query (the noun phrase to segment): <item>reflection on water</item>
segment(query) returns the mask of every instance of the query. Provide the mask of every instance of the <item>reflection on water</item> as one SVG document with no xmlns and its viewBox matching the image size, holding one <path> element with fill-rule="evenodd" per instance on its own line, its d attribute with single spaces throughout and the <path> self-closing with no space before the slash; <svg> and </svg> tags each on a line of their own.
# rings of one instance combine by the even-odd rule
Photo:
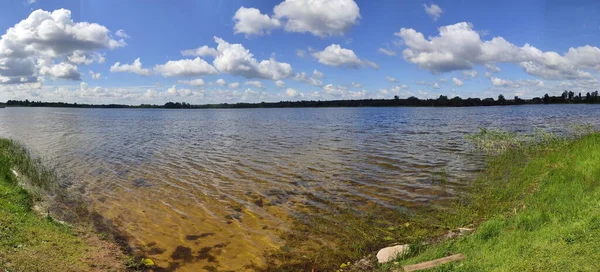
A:
<svg viewBox="0 0 600 272">
<path fill-rule="evenodd" d="M 499 127 L 516 131 L 529 131 L 535 127 L 559 130 L 570 122 L 598 122 L 600 107 L 591 105 L 541 105 L 537 106 L 460 108 L 379 108 L 184 110 L 99 109 L 0 108 L 0 136 L 15 138 L 25 144 L 36 154 L 68 176 L 67 185 L 84 193 L 96 209 L 130 236 L 134 245 L 164 267 L 169 266 L 191 271 L 217 269 L 239 270 L 248 265 L 264 265 L 263 253 L 280 245 L 277 234 L 287 226 L 295 212 L 302 207 L 311 206 L 327 209 L 327 205 L 360 206 L 369 202 L 385 206 L 435 205 L 441 200 L 456 196 L 467 179 L 482 167 L 480 160 L 471 157 L 464 136 L 477 131 L 479 127 Z M 432 175 L 440 172 L 447 174 L 448 181 L 442 185 L 432 181 Z"/>
</svg>

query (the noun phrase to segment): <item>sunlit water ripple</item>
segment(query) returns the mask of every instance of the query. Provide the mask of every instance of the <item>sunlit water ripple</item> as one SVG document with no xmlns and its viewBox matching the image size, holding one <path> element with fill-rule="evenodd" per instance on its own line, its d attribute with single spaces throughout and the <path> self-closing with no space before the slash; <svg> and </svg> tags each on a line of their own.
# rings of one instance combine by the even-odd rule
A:
<svg viewBox="0 0 600 272">
<path fill-rule="evenodd" d="M 312 205 L 327 209 L 327 205 L 359 205 L 370 203 L 391 207 L 418 205 L 436 205 L 445 199 L 455 197 L 482 166 L 481 158 L 474 155 L 464 137 L 482 127 L 495 127 L 526 132 L 538 128 L 561 131 L 570 123 L 599 123 L 600 105 L 539 105 L 522 106 L 459 108 L 347 108 L 176 110 L 108 109 L 0 108 L 0 136 L 17 139 L 66 176 L 65 183 L 86 196 L 97 210 L 130 236 L 133 244 L 161 264 L 176 261 L 185 270 L 195 271 L 208 265 L 221 269 L 240 270 L 244 265 L 264 263 L 263 252 L 279 247 L 278 231 L 286 228 L 298 208 Z M 190 249 L 195 252 L 207 247 L 216 248 L 216 252 L 189 259 L 185 251 Z M 440 172 L 447 173 L 448 181 L 442 186 L 432 181 L 433 174 Z"/>
</svg>

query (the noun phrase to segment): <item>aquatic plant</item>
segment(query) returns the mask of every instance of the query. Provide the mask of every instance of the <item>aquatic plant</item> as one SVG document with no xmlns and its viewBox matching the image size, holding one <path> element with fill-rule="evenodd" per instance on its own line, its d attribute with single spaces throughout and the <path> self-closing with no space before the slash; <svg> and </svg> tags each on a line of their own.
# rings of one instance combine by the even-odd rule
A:
<svg viewBox="0 0 600 272">
<path fill-rule="evenodd" d="M 531 141 L 516 148 L 510 148 L 503 153 L 489 158 L 485 171 L 476 180 L 467 199 L 460 201 L 467 206 L 461 216 L 478 226 L 474 234 L 436 244 L 429 244 L 415 257 L 397 259 L 398 265 L 378 267 L 383 271 L 394 269 L 406 264 L 411 264 L 438 258 L 461 252 L 467 257 L 463 261 L 438 267 L 437 271 L 596 271 L 600 258 L 600 212 L 597 208 L 600 195 L 600 169 L 594 167 L 600 163 L 600 133 L 587 133 L 596 129 L 583 125 L 561 136 L 550 133 L 535 133 Z"/>
</svg>

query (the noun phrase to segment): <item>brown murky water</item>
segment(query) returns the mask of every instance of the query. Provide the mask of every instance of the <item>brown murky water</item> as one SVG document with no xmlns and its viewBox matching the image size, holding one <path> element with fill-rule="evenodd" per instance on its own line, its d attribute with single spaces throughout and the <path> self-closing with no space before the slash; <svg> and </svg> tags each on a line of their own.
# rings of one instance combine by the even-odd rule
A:
<svg viewBox="0 0 600 272">
<path fill-rule="evenodd" d="M 132 238 L 133 244 L 163 267 L 176 266 L 182 271 L 195 271 L 211 269 L 241 271 L 248 265 L 263 266 L 265 251 L 281 246 L 278 234 L 287 228 L 296 212 L 310 206 L 325 208 L 329 205 L 359 205 L 370 203 L 391 207 L 414 203 L 432 205 L 443 199 L 454 197 L 481 165 L 480 159 L 472 156 L 463 136 L 477 131 L 479 127 L 498 127 L 516 131 L 527 131 L 537 127 L 559 130 L 569 122 L 599 123 L 600 107 L 587 105 L 537 106 L 463 108 L 377 108 L 186 110 L 96 109 L 0 108 L 0 136 L 15 138 L 23 143 L 66 176 L 65 184 L 83 193 L 96 209 Z M 432 176 L 442 171 L 449 181 L 442 186 L 432 181 Z"/>
</svg>

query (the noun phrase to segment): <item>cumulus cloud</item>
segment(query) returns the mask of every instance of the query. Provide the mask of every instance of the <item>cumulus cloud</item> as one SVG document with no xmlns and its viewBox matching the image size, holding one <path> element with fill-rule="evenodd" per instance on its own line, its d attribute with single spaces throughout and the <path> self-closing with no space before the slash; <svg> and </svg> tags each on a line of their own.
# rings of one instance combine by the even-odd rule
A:
<svg viewBox="0 0 600 272">
<path fill-rule="evenodd" d="M 62 62 L 58 64 L 49 66 L 43 66 L 40 70 L 40 74 L 45 76 L 49 76 L 55 78 L 67 79 L 74 80 L 80 80 L 81 76 L 76 66 L 69 63 Z"/>
<path fill-rule="evenodd" d="M 540 80 L 516 80 L 516 81 L 501 79 L 496 77 L 492 77 L 490 80 L 494 86 L 498 87 L 515 88 L 531 86 L 543 87 L 544 86 L 544 82 Z"/>
<path fill-rule="evenodd" d="M 274 17 L 285 21 L 284 25 L 284 29 L 289 32 L 307 32 L 320 37 L 339 35 L 343 35 L 345 31 L 357 23 L 360 16 L 360 10 L 357 4 L 352 0 L 325 0 L 321 1 L 307 0 L 287 0 L 274 7 Z"/>
<path fill-rule="evenodd" d="M 205 81 L 203 79 L 199 78 L 200 79 L 188 80 L 179 80 L 178 83 L 179 83 L 192 86 L 198 87 L 202 87 L 205 85 Z"/>
<path fill-rule="evenodd" d="M 84 64 L 87 65 L 91 64 L 95 62 L 100 63 L 104 63 L 106 58 L 102 55 L 98 53 L 91 53 L 87 54 L 84 52 L 79 50 L 75 50 L 72 54 L 67 56 L 67 60 L 71 63 L 76 65 L 80 65 Z"/>
<path fill-rule="evenodd" d="M 279 88 L 285 88 L 285 86 L 286 86 L 284 81 L 280 80 L 278 80 L 273 83 Z"/>
<path fill-rule="evenodd" d="M 462 81 L 459 79 L 455 77 L 453 78 L 452 79 L 452 80 L 454 84 L 454 85 L 459 87 L 463 85 L 464 85 L 463 81 Z"/>
<path fill-rule="evenodd" d="M 126 39 L 131 37 L 122 29 L 120 29 L 116 31 L 115 34 L 118 38 L 119 37 Z"/>
<path fill-rule="evenodd" d="M 387 81 L 394 83 L 396 82 L 396 79 L 392 77 L 388 76 L 386 76 Z"/>
<path fill-rule="evenodd" d="M 213 64 L 220 72 L 241 76 L 248 78 L 260 78 L 273 80 L 277 80 L 289 77 L 293 74 L 293 70 L 290 64 L 276 61 L 273 57 L 268 60 L 257 61 L 252 53 L 241 44 L 231 44 L 220 38 L 214 37 L 215 42 L 218 44 L 217 48 L 218 54 L 216 58 L 214 59 Z"/>
<path fill-rule="evenodd" d="M 351 81 L 351 85 L 355 88 L 361 88 L 362 86 L 360 83 L 352 82 Z"/>
<path fill-rule="evenodd" d="M 303 94 L 292 88 L 288 88 L 285 93 L 288 97 L 293 97 L 304 96 Z"/>
<path fill-rule="evenodd" d="M 373 62 L 365 60 L 361 60 L 354 52 L 355 51 L 349 49 L 343 48 L 338 44 L 331 44 L 322 51 L 318 51 L 312 52 L 312 56 L 317 59 L 321 63 L 330 66 L 350 68 L 357 68 L 367 66 L 369 66 L 375 69 L 378 69 L 378 65 Z"/>
<path fill-rule="evenodd" d="M 194 49 L 180 51 L 182 55 L 199 56 L 194 59 L 187 59 L 173 60 L 169 61 L 164 64 L 155 65 L 152 70 L 143 68 L 139 58 L 135 60 L 133 64 L 121 64 L 118 62 L 111 67 L 111 72 L 131 72 L 143 75 L 149 75 L 153 73 L 167 77 L 183 77 L 212 75 L 222 73 L 238 76 L 242 76 L 250 79 L 257 78 L 277 80 L 289 77 L 293 75 L 293 71 L 290 64 L 276 61 L 273 57 L 267 60 L 259 61 L 255 59 L 253 54 L 241 44 L 231 44 L 220 38 L 214 37 L 215 42 L 218 44 L 217 49 L 204 46 Z M 201 56 L 214 56 L 213 65 L 210 64 L 200 57 Z"/>
<path fill-rule="evenodd" d="M 215 84 L 220 85 L 218 86 L 223 86 L 227 84 L 225 80 L 221 78 L 219 80 L 218 78 L 215 82 Z"/>
<path fill-rule="evenodd" d="M 318 1 L 310 0 L 286 0 L 273 8 L 273 15 L 262 14 L 258 9 L 252 8 L 240 7 L 236 12 L 233 18 L 235 22 L 234 31 L 235 34 L 244 34 L 248 37 L 254 35 L 260 36 L 268 33 L 272 30 L 283 27 L 285 31 L 290 32 L 309 33 L 321 37 L 342 35 L 355 24 L 357 24 L 360 17 L 360 10 L 357 4 L 352 0 L 322 0 Z"/>
<path fill-rule="evenodd" d="M 178 89 L 174 84 L 171 88 L 167 89 L 166 95 L 173 97 L 187 97 L 195 95 L 196 92 L 193 91 L 189 89 Z"/>
<path fill-rule="evenodd" d="M 493 64 L 485 64 L 485 68 L 486 67 L 488 72 L 492 73 L 496 73 L 501 71 L 501 69 Z"/>
<path fill-rule="evenodd" d="M 256 88 L 259 88 L 264 89 L 265 87 L 262 82 L 258 81 L 248 81 L 244 83 L 244 85 L 248 85 L 252 86 Z"/>
<path fill-rule="evenodd" d="M 595 61 L 600 59 L 600 48 L 587 45 L 582 47 L 571 48 L 564 56 L 552 51 L 544 52 L 528 44 L 521 47 L 515 45 L 500 37 L 495 37 L 490 40 L 482 41 L 478 32 L 474 30 L 472 24 L 462 22 L 457 24 L 439 27 L 439 36 L 426 38 L 423 34 L 413 29 L 403 28 L 394 35 L 401 37 L 407 47 L 403 52 L 404 59 L 434 73 L 441 73 L 459 70 L 470 70 L 476 65 L 484 65 L 488 67 L 488 76 L 496 69 L 495 63 L 512 63 L 518 65 L 527 73 L 547 79 L 589 79 L 593 77 L 587 70 L 599 71 L 600 67 Z"/>
<path fill-rule="evenodd" d="M 318 78 L 319 78 L 319 79 L 324 77 L 324 74 L 321 72 L 315 69 L 313 72 L 313 77 Z"/>
<path fill-rule="evenodd" d="M 90 70 L 89 72 L 90 76 L 94 79 L 100 79 L 101 75 L 100 73 L 94 73 L 94 72 Z"/>
<path fill-rule="evenodd" d="M 297 51 L 296 49 L 296 55 L 301 58 L 304 58 L 306 53 L 306 51 L 298 49 Z"/>
<path fill-rule="evenodd" d="M 228 87 L 231 89 L 236 89 L 240 87 L 240 83 L 236 82 L 228 84 Z"/>
<path fill-rule="evenodd" d="M 303 72 L 299 73 L 298 73 L 294 76 L 294 80 L 295 80 L 308 84 L 316 86 L 322 86 L 323 84 L 323 82 L 317 78 L 309 76 L 307 73 Z M 318 72 L 317 75 L 320 75 L 322 78 L 322 74 L 316 70 L 314 71 Z M 315 73 L 313 71 L 313 76 L 314 76 Z"/>
<path fill-rule="evenodd" d="M 80 75 L 75 65 L 87 64 L 104 61 L 104 57 L 94 51 L 104 49 L 111 49 L 126 46 L 124 39 L 116 40 L 111 37 L 110 32 L 106 27 L 95 23 L 83 22 L 73 22 L 70 11 L 65 9 L 59 9 L 54 11 L 35 10 L 26 18 L 7 30 L 0 38 L 0 75 L 3 79 L 1 83 L 27 82 L 40 79 L 39 75 L 58 78 L 80 80 Z M 39 65 L 41 63 L 50 65 Z M 54 65 L 50 63 L 59 63 Z"/>
<path fill-rule="evenodd" d="M 368 92 L 365 90 L 353 91 L 349 90 L 349 87 L 340 85 L 326 84 L 322 89 L 322 95 L 319 95 L 319 98 L 332 99 L 359 99 L 367 97 Z"/>
<path fill-rule="evenodd" d="M 278 28 L 281 26 L 279 19 L 271 18 L 267 15 L 261 13 L 258 9 L 254 8 L 247 8 L 243 6 L 236 11 L 232 19 L 235 21 L 234 34 L 242 33 L 249 37 L 254 35 L 257 36 L 261 36 L 265 34 L 269 34 L 271 30 Z"/>
<path fill-rule="evenodd" d="M 396 51 L 392 50 L 385 49 L 383 48 L 379 48 L 378 51 L 379 52 L 389 56 L 396 56 Z"/>
<path fill-rule="evenodd" d="M 152 73 L 149 69 L 143 68 L 140 58 L 138 58 L 131 64 L 121 64 L 120 62 L 116 62 L 113 66 L 110 67 L 110 72 L 124 72 L 135 73 L 139 75 L 150 76 Z"/>
<path fill-rule="evenodd" d="M 164 64 L 154 66 L 154 72 L 161 75 L 166 77 L 179 76 L 201 76 L 217 74 L 218 72 L 215 68 L 204 60 L 199 57 L 193 59 L 185 59 L 170 61 Z"/>
<path fill-rule="evenodd" d="M 443 12 L 443 11 L 438 5 L 434 4 L 429 5 L 425 4 L 423 5 L 426 13 L 435 21 L 437 21 Z"/>
<path fill-rule="evenodd" d="M 200 57 L 209 56 L 216 57 L 218 53 L 218 52 L 215 48 L 211 48 L 205 45 L 195 49 L 191 49 L 183 50 L 180 53 L 184 56 L 195 56 Z"/>
<path fill-rule="evenodd" d="M 471 71 L 463 71 L 463 74 L 466 78 L 471 77 L 469 78 L 474 78 L 478 76 L 478 72 L 474 70 L 469 70 Z"/>
</svg>

